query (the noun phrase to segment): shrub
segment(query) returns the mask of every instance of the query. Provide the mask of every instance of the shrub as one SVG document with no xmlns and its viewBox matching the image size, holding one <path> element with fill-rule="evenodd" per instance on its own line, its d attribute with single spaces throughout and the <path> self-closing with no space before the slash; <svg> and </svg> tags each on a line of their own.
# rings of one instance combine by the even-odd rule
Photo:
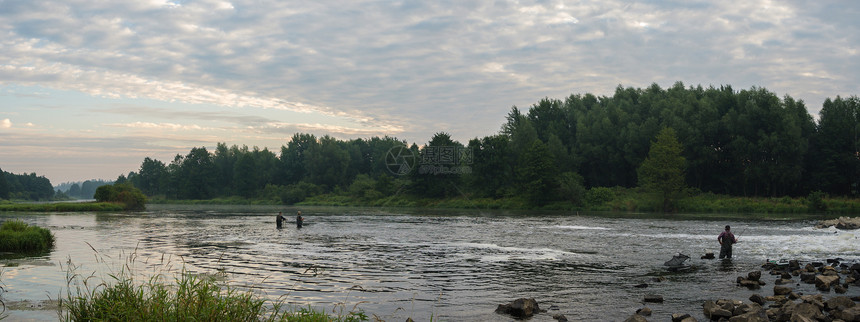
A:
<svg viewBox="0 0 860 322">
<path fill-rule="evenodd" d="M 587 204 L 591 206 L 597 206 L 602 205 L 614 199 L 615 195 L 611 188 L 603 187 L 594 187 L 586 192 L 586 196 L 585 196 Z"/>
<path fill-rule="evenodd" d="M 827 196 L 823 192 L 819 191 L 812 191 L 807 198 L 809 210 L 811 212 L 824 212 L 828 209 L 823 199 Z"/>
<path fill-rule="evenodd" d="M 116 202 L 124 204 L 126 210 L 145 210 L 146 196 L 137 188 L 128 183 L 120 183 L 122 184 L 104 185 L 97 188 L 94 196 L 97 201 L 102 202 Z"/>
<path fill-rule="evenodd" d="M 55 238 L 49 230 L 35 226 L 31 226 L 21 221 L 15 220 L 4 222 L 0 228 L 0 251 L 13 252 L 37 252 L 48 251 L 54 246 Z"/>
</svg>

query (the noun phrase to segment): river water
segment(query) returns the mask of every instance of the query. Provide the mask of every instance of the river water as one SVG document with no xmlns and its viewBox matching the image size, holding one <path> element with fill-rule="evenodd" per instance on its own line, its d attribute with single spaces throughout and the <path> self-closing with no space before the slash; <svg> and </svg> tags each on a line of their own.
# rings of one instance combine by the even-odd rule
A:
<svg viewBox="0 0 860 322">
<path fill-rule="evenodd" d="M 288 224 L 279 231 L 274 225 L 275 214 L 282 209 L 292 221 L 296 209 L 267 207 L 178 207 L 150 205 L 148 211 L 137 213 L 0 213 L 0 220 L 18 219 L 53 230 L 58 244 L 50 253 L 24 258 L 0 257 L 0 297 L 8 308 L 6 312 L 12 320 L 56 320 L 58 316 L 47 301 L 65 294 L 66 277 L 72 267 L 77 274 L 103 276 L 126 264 L 137 274 L 172 274 L 184 268 L 190 272 L 220 276 L 225 282 L 275 300 L 336 313 L 358 308 L 385 321 L 403 321 L 408 317 L 421 321 L 505 321 L 512 318 L 494 313 L 496 306 L 521 297 L 534 298 L 548 312 L 535 316 L 532 321 L 553 321 L 552 314 L 562 314 L 574 321 L 618 321 L 626 318 L 645 305 L 653 310 L 652 320 L 668 320 L 671 313 L 688 313 L 703 321 L 701 306 L 704 301 L 725 298 L 745 300 L 752 294 L 772 295 L 773 277 L 764 273 L 767 286 L 757 292 L 736 286 L 735 278 L 759 269 L 767 260 L 784 258 L 817 261 L 839 257 L 845 262 L 860 261 L 860 232 L 815 229 L 813 220 L 697 219 L 693 216 L 656 217 L 639 214 L 581 214 L 565 212 L 535 213 L 492 211 L 395 210 L 327 208 L 303 208 L 306 226 L 300 229 Z M 739 238 L 732 261 L 699 259 L 707 251 L 719 252 L 716 237 L 728 223 Z M 692 256 L 690 269 L 671 272 L 662 264 L 678 252 Z M 793 285 L 798 293 L 819 293 L 810 284 Z M 662 295 L 664 303 L 643 303 L 647 294 Z M 853 287 L 847 295 L 860 296 L 860 288 Z M 632 286 L 647 283 L 646 289 Z"/>
</svg>

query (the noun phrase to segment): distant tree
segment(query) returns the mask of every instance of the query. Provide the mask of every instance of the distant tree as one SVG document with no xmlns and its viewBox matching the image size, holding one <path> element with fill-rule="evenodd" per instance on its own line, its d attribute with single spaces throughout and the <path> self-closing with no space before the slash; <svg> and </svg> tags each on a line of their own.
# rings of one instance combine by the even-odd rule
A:
<svg viewBox="0 0 860 322">
<path fill-rule="evenodd" d="M 678 140 L 674 130 L 670 128 L 665 128 L 658 133 L 655 143 L 653 142 L 647 157 L 638 168 L 639 185 L 647 190 L 658 194 L 662 204 L 662 210 L 667 212 L 674 211 L 674 203 L 686 187 L 685 182 L 686 159 L 682 155 L 682 146 Z"/>
<path fill-rule="evenodd" d="M 76 183 L 75 183 L 71 185 L 67 193 L 70 196 L 76 198 L 81 198 L 81 186 Z"/>
<path fill-rule="evenodd" d="M 166 192 L 167 176 L 167 169 L 165 164 L 160 161 L 146 157 L 140 167 L 139 172 L 133 181 L 136 187 L 142 190 L 143 193 L 150 196 L 162 194 Z"/>
<path fill-rule="evenodd" d="M 518 191 L 521 191 L 532 205 L 540 206 L 555 198 L 558 185 L 556 178 L 555 160 L 553 155 L 543 143 L 539 140 L 535 139 L 530 147 L 525 153 L 520 155 L 516 172 L 519 180 Z"/>
<path fill-rule="evenodd" d="M 10 197 L 10 191 L 9 184 L 6 179 L 3 171 L 0 168 L 0 199 L 9 199 Z"/>
</svg>

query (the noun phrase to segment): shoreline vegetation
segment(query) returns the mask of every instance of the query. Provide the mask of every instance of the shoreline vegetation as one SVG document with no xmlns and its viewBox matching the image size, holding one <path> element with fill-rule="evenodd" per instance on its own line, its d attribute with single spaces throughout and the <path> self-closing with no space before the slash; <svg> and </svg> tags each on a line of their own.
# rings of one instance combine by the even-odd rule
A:
<svg viewBox="0 0 860 322">
<path fill-rule="evenodd" d="M 653 194 L 634 188 L 614 187 L 616 188 L 597 188 L 586 191 L 584 201 L 579 205 L 565 201 L 551 203 L 538 207 L 532 205 L 524 198 L 470 198 L 466 196 L 443 198 L 423 198 L 407 195 L 392 196 L 373 199 L 357 197 L 348 193 L 331 193 L 312 196 L 290 206 L 361 207 L 386 208 L 487 209 L 510 210 L 534 210 L 600 212 L 606 211 L 636 213 L 663 213 L 659 198 L 655 198 Z M 829 197 L 814 193 L 806 197 L 741 197 L 702 193 L 678 199 L 675 211 L 670 213 L 701 214 L 802 214 L 827 216 L 831 215 L 860 214 L 860 198 Z M 176 200 L 154 197 L 150 199 L 150 203 L 157 204 L 212 205 L 286 205 L 279 199 L 254 199 L 235 196 L 226 198 L 217 198 L 201 200 Z"/>
<path fill-rule="evenodd" d="M 3 222 L 0 226 L 0 252 L 31 253 L 43 252 L 51 250 L 55 243 L 55 238 L 50 230 L 36 226 L 30 225 L 18 220 L 9 220 Z"/>
</svg>

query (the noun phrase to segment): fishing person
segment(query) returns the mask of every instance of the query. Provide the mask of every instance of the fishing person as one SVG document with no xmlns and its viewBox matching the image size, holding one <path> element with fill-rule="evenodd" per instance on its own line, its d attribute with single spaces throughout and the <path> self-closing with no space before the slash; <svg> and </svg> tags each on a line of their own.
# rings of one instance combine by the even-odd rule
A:
<svg viewBox="0 0 860 322">
<path fill-rule="evenodd" d="M 296 218 L 296 222 L 297 228 L 302 228 L 303 224 L 303 220 L 304 220 L 302 216 L 301 211 L 298 211 L 297 214 Z"/>
<path fill-rule="evenodd" d="M 286 219 L 283 215 L 280 211 L 276 218 L 276 227 L 277 229 L 281 229 L 284 221 L 286 221 Z"/>
<path fill-rule="evenodd" d="M 732 245 L 737 242 L 737 238 L 731 233 L 731 229 L 729 225 L 725 225 L 725 231 L 720 234 L 717 239 L 721 246 L 719 257 L 720 259 L 727 258 L 732 259 Z"/>
</svg>

